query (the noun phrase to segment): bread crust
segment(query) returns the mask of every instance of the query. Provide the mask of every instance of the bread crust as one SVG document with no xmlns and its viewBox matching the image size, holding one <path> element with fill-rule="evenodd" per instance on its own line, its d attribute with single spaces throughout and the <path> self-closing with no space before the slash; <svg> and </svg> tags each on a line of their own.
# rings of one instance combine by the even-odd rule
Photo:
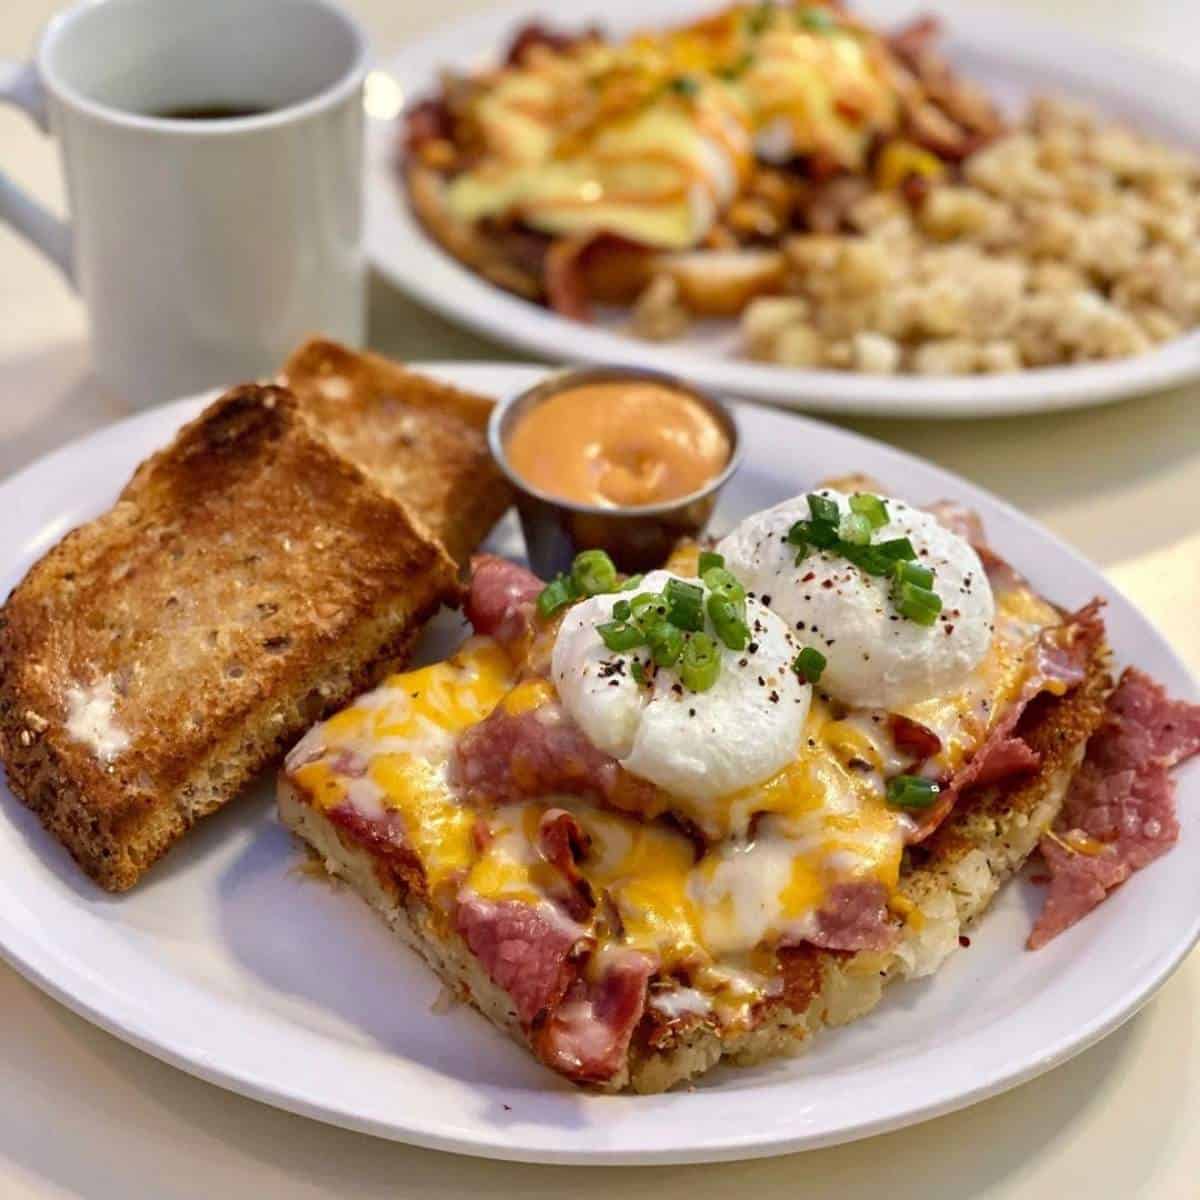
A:
<svg viewBox="0 0 1200 1200">
<path fill-rule="evenodd" d="M 280 377 L 295 394 L 306 414 L 314 420 L 335 447 L 408 508 L 460 563 L 464 564 L 512 502 L 511 490 L 489 452 L 486 433 L 492 400 L 448 386 L 373 353 L 359 352 L 327 339 L 314 338 L 294 351 Z"/>
<path fill-rule="evenodd" d="M 1036 701 L 1020 727 L 1022 736 L 1042 758 L 1037 775 L 968 793 L 935 836 L 907 854 L 899 889 L 900 905 L 909 910 L 898 946 L 887 952 L 841 953 L 802 946 L 787 952 L 784 993 L 767 1008 L 753 1029 L 728 1031 L 699 1019 L 663 1027 L 644 1017 L 622 1071 L 597 1090 L 657 1093 L 698 1077 L 724 1060 L 741 1066 L 801 1052 L 819 1029 L 846 1024 L 874 1008 L 889 983 L 931 974 L 959 947 L 959 935 L 983 914 L 1002 884 L 1022 866 L 1056 816 L 1092 733 L 1099 726 L 1112 685 L 1107 646 L 1093 648 L 1084 681 L 1065 696 Z M 522 1044 L 529 1044 L 505 993 L 492 982 L 455 930 L 434 920 L 426 902 L 346 829 L 329 821 L 291 780 L 281 774 L 279 785 L 280 818 L 313 848 L 329 872 L 347 881 L 454 991 Z"/>
<path fill-rule="evenodd" d="M 404 509 L 334 450 L 303 416 L 294 397 L 283 388 L 249 385 L 229 391 L 137 469 L 113 509 L 70 533 L 31 568 L 0 610 L 0 751 L 12 791 L 34 811 L 94 881 L 112 891 L 126 890 L 199 818 L 219 808 L 305 729 L 403 661 L 426 618 L 458 593 L 455 565 Z"/>
</svg>

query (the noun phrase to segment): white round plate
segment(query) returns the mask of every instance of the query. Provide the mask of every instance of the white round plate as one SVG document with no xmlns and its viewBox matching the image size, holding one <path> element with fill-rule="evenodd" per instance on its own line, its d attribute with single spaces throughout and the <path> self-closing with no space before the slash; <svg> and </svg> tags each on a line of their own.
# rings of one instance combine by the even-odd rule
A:
<svg viewBox="0 0 1200 1200">
<path fill-rule="evenodd" d="M 643 342 L 621 332 L 619 319 L 590 326 L 570 321 L 492 286 L 443 252 L 425 233 L 407 205 L 397 171 L 398 128 L 394 120 L 368 119 L 367 188 L 367 250 L 378 271 L 421 303 L 496 340 L 554 360 L 609 363 L 629 362 L 687 376 L 716 390 L 811 411 L 958 418 L 1052 410 L 1107 402 L 1159 389 L 1200 376 L 1200 332 L 1189 334 L 1140 357 L 1100 364 L 1036 369 L 1011 374 L 967 377 L 888 377 L 767 365 L 737 360 L 733 324 L 709 323 L 672 345 Z M 1200 78 L 1166 61 L 1143 56 L 1001 12 L 967 11 L 940 5 L 945 11 L 945 46 L 951 60 L 1015 112 L 1032 93 L 1063 93 L 1093 102 L 1098 108 L 1176 143 L 1200 151 L 1200 107 L 1194 103 Z M 441 68 L 476 69 L 496 57 L 516 27 L 549 11 L 531 0 L 495 10 L 411 42 L 384 65 L 400 89 L 382 88 L 367 109 L 380 111 L 434 92 Z M 614 33 L 684 21 L 720 6 L 721 0 L 588 0 L 552 17 L 555 24 L 578 29 L 594 23 Z M 888 29 L 932 7 L 914 0 L 859 0 L 853 8 Z"/>
<path fill-rule="evenodd" d="M 575 1092 L 465 1006 L 437 1014 L 437 980 L 348 889 L 336 890 L 298 870 L 304 855 L 274 818 L 268 781 L 202 824 L 129 894 L 110 897 L 88 882 L 33 817 L 0 786 L 0 952 L 23 974 L 77 1012 L 142 1049 L 209 1081 L 297 1113 L 420 1145 L 493 1157 L 543 1162 L 634 1163 L 706 1161 L 770 1155 L 858 1138 L 945 1113 L 1033 1077 L 1093 1043 L 1131 1015 L 1176 967 L 1200 931 L 1200 761 L 1178 772 L 1183 838 L 1173 852 L 1133 879 L 1094 914 L 1036 954 L 1022 948 L 1042 892 L 1022 880 L 1005 888 L 966 948 L 930 980 L 894 987 L 870 1017 L 816 1038 L 807 1055 L 751 1069 L 721 1069 L 692 1090 L 648 1097 L 602 1097 Z M 746 462 L 722 497 L 713 528 L 723 530 L 740 516 L 794 494 L 831 472 L 866 471 L 918 503 L 952 495 L 980 509 L 995 545 L 1052 597 L 1068 607 L 1104 595 L 1111 637 L 1121 662 L 1136 661 L 1178 696 L 1197 698 L 1196 684 L 1156 631 L 1093 567 L 1010 507 L 954 476 L 873 441 L 780 411 L 742 406 Z M 0 596 L 69 528 L 107 508 L 135 466 L 202 406 L 195 398 L 145 413 L 66 447 L 0 486 Z M 460 387 L 501 396 L 536 382 L 540 368 L 471 364 L 430 369 Z M 425 657 L 444 649 L 458 618 L 447 618 L 423 648 Z M 511 517 L 491 543 L 499 552 L 520 552 Z"/>
</svg>

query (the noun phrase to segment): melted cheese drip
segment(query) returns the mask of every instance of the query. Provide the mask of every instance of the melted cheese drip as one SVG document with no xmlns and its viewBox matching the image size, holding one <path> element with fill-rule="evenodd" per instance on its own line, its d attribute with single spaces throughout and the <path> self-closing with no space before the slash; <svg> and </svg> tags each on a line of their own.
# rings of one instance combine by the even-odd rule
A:
<svg viewBox="0 0 1200 1200">
<path fill-rule="evenodd" d="M 481 78 L 470 111 L 485 150 L 478 163 L 455 177 L 448 190 L 449 207 L 464 221 L 517 215 L 532 227 L 558 235 L 606 231 L 652 247 L 681 250 L 698 245 L 749 177 L 754 152 L 774 161 L 817 152 L 850 169 L 862 167 L 872 135 L 895 127 L 898 100 L 881 44 L 871 33 L 846 27 L 813 30 L 790 8 L 738 5 L 713 18 L 665 33 L 641 34 L 624 43 L 583 42 L 559 52 L 543 48 Z"/>
<path fill-rule="evenodd" d="M 491 639 L 473 638 L 451 660 L 386 679 L 382 685 L 312 731 L 289 758 L 302 764 L 288 769 L 297 783 L 308 791 L 323 812 L 348 804 L 369 819 L 396 812 L 402 820 L 405 837 L 421 861 L 431 890 L 455 880 L 474 860 L 473 832 L 478 814 L 460 804 L 446 781 L 446 759 L 455 736 L 485 718 L 514 686 L 515 674 L 512 661 Z M 319 748 L 321 753 L 306 763 L 305 758 Z"/>
</svg>

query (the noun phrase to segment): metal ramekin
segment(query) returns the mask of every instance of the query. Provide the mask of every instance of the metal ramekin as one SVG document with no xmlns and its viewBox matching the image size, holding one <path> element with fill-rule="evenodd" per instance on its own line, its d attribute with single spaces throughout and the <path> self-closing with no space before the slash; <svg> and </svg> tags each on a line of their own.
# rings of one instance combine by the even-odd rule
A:
<svg viewBox="0 0 1200 1200">
<path fill-rule="evenodd" d="M 740 465 L 742 450 L 740 433 L 731 408 L 687 381 L 665 373 L 634 368 L 601 366 L 558 371 L 532 388 L 495 406 L 488 427 L 489 446 L 495 459 L 516 490 L 518 509 L 531 568 L 544 579 L 568 568 L 576 552 L 596 547 L 607 551 L 621 570 L 634 573 L 660 567 L 680 537 L 701 534 L 712 513 L 718 494 Z M 575 503 L 543 492 L 531 486 L 509 464 L 506 451 L 507 434 L 525 412 L 559 392 L 581 385 L 625 380 L 655 382 L 695 397 L 717 420 L 729 438 L 730 454 L 726 466 L 700 489 L 684 497 L 655 505 L 612 508 Z"/>
</svg>

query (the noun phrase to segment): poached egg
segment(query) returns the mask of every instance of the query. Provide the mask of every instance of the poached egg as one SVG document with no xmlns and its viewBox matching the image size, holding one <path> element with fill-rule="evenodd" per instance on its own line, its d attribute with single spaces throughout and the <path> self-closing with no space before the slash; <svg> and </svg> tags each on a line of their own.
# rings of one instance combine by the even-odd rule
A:
<svg viewBox="0 0 1200 1200">
<path fill-rule="evenodd" d="M 917 554 L 916 562 L 934 573 L 933 589 L 942 599 L 943 608 L 934 624 L 925 626 L 899 615 L 891 599 L 891 580 L 866 574 L 834 550 L 811 550 L 799 563 L 786 535 L 793 524 L 811 516 L 805 495 L 748 517 L 716 546 L 729 568 L 756 599 L 781 617 L 798 643 L 813 647 L 827 659 L 820 683 L 821 689 L 852 707 L 892 709 L 960 689 L 987 652 L 993 635 L 994 601 L 991 587 L 978 555 L 967 542 L 940 524 L 932 515 L 893 498 L 883 497 L 890 520 L 872 534 L 874 543 L 907 536 Z M 841 514 L 850 513 L 849 495 L 830 489 L 819 489 L 818 494 L 836 503 Z"/>
<path fill-rule="evenodd" d="M 619 593 L 594 596 L 571 607 L 560 626 L 552 652 L 551 673 L 561 703 L 594 745 L 616 758 L 629 773 L 652 782 L 668 793 L 702 803 L 724 797 L 775 775 L 796 757 L 811 698 L 811 689 L 791 668 L 800 647 L 782 619 L 756 600 L 747 599 L 746 616 L 751 642 L 741 651 L 732 651 L 719 642 L 720 672 L 711 689 L 696 693 L 685 687 L 674 668 L 651 668 L 646 648 L 620 653 L 607 649 L 596 628 L 611 619 L 614 603 L 631 596 Z M 665 570 L 648 573 L 638 591 L 661 592 L 674 576 Z M 646 669 L 646 683 L 639 683 L 631 670 L 635 659 Z"/>
</svg>

